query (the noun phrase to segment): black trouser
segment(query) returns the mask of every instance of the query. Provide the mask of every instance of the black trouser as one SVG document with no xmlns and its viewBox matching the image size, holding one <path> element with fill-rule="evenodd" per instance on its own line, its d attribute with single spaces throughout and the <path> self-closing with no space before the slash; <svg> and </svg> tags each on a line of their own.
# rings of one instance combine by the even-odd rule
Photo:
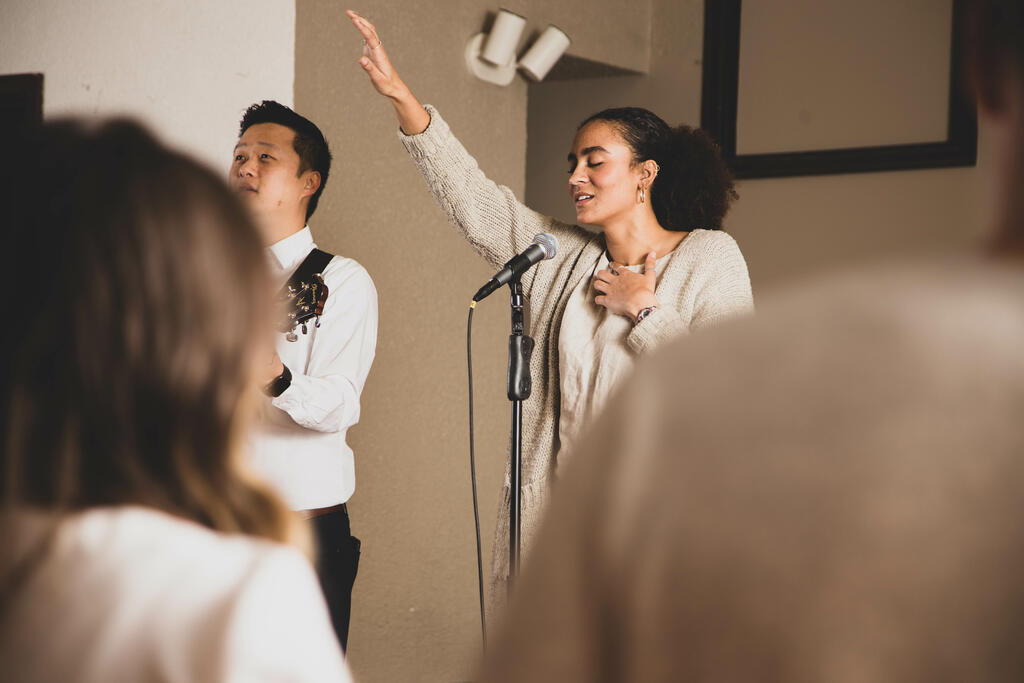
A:
<svg viewBox="0 0 1024 683">
<path fill-rule="evenodd" d="M 342 648 L 346 651 L 351 609 L 351 594 L 357 572 L 360 553 L 360 540 L 351 535 L 350 523 L 347 509 L 343 507 L 311 519 L 318 547 L 317 554 L 317 570 L 330 615 L 332 624 Z"/>
</svg>

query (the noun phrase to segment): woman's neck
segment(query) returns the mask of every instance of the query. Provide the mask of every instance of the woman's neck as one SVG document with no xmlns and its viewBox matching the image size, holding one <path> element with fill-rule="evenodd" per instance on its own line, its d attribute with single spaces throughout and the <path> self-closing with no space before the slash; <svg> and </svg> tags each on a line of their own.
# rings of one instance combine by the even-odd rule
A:
<svg viewBox="0 0 1024 683">
<path fill-rule="evenodd" d="M 609 254 L 614 262 L 625 265 L 643 264 L 648 253 L 655 251 L 658 258 L 674 250 L 682 241 L 688 233 L 680 231 L 670 231 L 661 227 L 651 211 L 639 216 L 631 216 L 623 220 L 611 222 L 602 227 Z"/>
</svg>

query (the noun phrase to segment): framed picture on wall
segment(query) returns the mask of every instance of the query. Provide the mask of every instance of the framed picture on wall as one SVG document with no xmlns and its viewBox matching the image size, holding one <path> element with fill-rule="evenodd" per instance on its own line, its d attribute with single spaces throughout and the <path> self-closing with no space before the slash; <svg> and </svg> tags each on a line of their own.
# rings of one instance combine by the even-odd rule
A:
<svg viewBox="0 0 1024 683">
<path fill-rule="evenodd" d="M 724 157 L 738 179 L 975 165 L 977 143 L 976 112 L 965 91 L 961 56 L 965 0 L 857 0 L 705 0 L 705 31 L 702 98 L 702 126 L 719 142 Z"/>
<path fill-rule="evenodd" d="M 0 75 L 0 123 L 5 131 L 16 131 L 39 125 L 43 118 L 43 74 L 26 74 Z"/>
</svg>

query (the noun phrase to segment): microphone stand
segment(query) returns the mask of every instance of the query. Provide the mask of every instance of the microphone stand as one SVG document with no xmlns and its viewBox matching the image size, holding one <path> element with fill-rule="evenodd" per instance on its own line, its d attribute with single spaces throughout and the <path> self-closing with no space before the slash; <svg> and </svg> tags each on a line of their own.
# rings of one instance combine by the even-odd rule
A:
<svg viewBox="0 0 1024 683">
<path fill-rule="evenodd" d="M 519 275 L 515 275 L 510 282 L 511 330 L 509 345 L 507 396 L 512 403 L 510 481 L 509 538 L 510 546 L 509 569 L 509 592 L 519 572 L 521 540 L 522 435 L 522 402 L 531 395 L 532 388 L 530 372 L 530 361 L 535 341 L 524 333 L 523 294 Z"/>
</svg>

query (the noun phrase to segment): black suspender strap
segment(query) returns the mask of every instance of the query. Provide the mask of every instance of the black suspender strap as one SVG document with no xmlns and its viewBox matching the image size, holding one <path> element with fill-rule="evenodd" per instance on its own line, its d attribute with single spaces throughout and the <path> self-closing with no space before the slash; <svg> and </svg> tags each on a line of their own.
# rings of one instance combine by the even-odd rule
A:
<svg viewBox="0 0 1024 683">
<path fill-rule="evenodd" d="M 300 283 L 305 282 L 309 282 L 314 274 L 322 273 L 324 269 L 333 258 L 334 255 L 314 247 L 287 281 L 286 286 L 296 286 Z"/>
</svg>

